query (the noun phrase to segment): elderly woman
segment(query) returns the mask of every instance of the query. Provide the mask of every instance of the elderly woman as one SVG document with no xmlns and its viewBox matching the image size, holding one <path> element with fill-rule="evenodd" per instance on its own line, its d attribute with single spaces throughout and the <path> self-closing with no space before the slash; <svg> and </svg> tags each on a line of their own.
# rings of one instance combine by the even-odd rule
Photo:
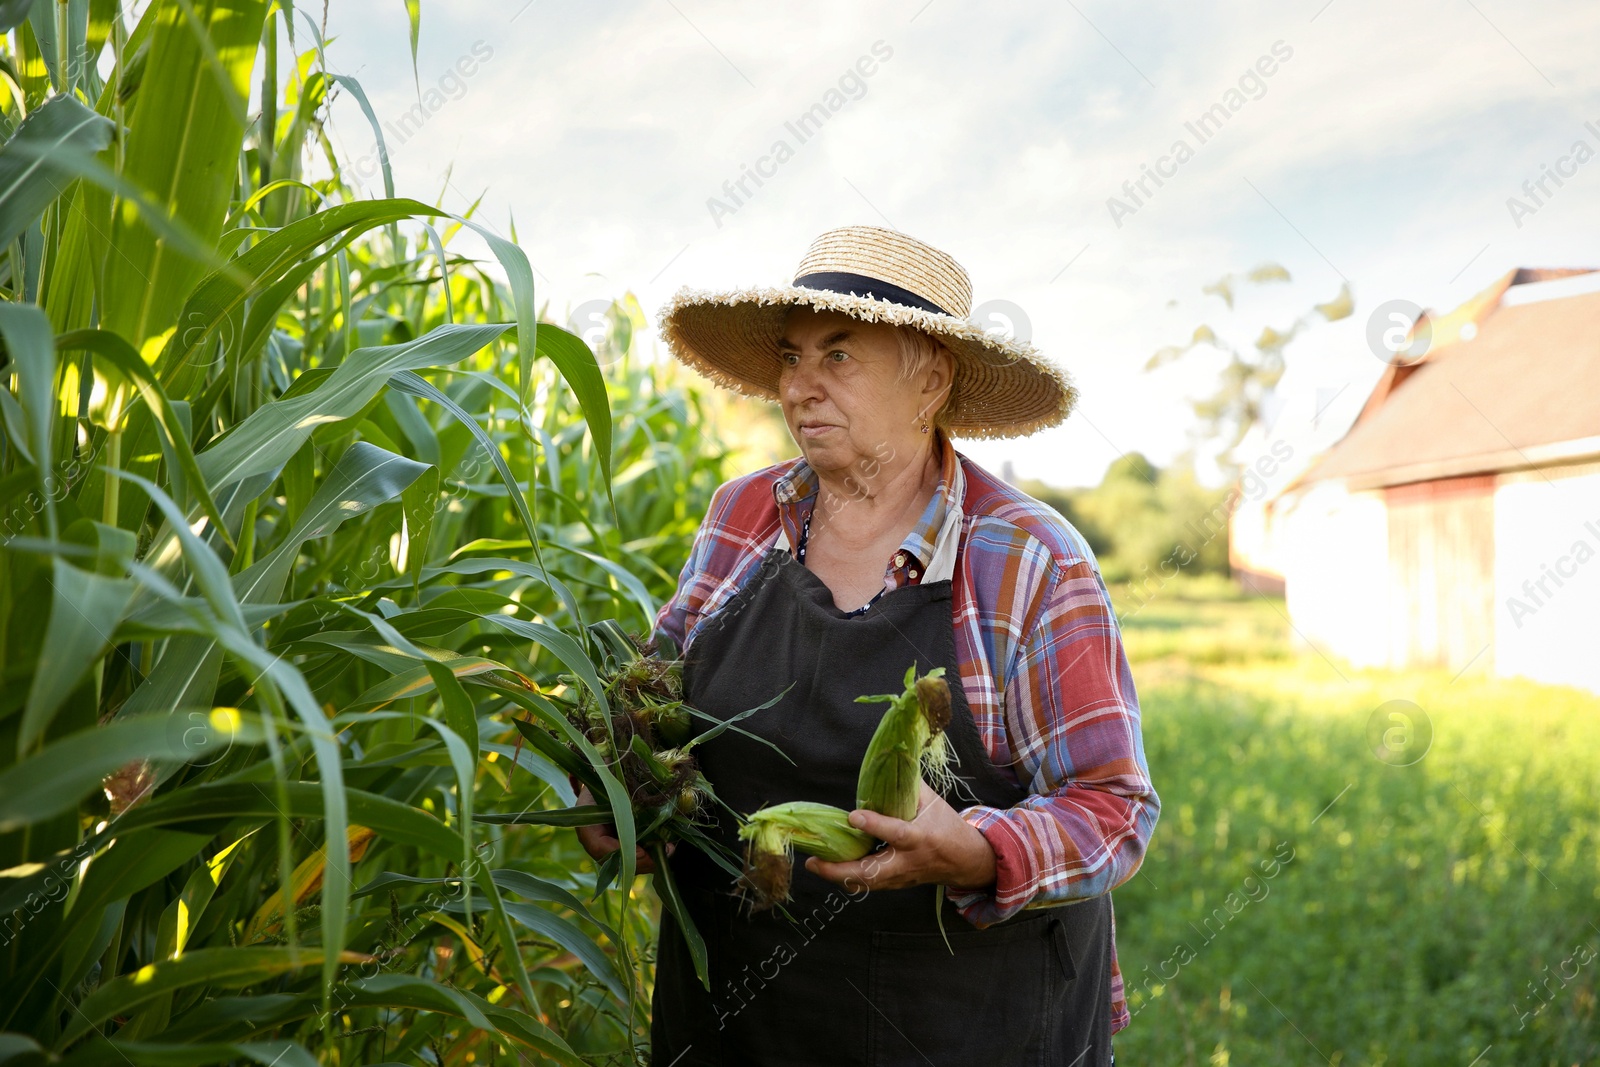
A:
<svg viewBox="0 0 1600 1067">
<path fill-rule="evenodd" d="M 722 293 L 682 290 L 662 313 L 663 334 L 677 357 L 722 385 L 778 402 L 802 457 L 729 482 L 718 489 L 657 630 L 685 649 L 688 701 L 703 713 L 724 719 L 784 693 L 783 700 L 739 724 L 762 740 L 728 731 L 698 750 L 701 767 L 722 801 L 739 813 L 795 799 L 853 808 L 857 772 L 882 706 L 854 702 L 858 695 L 899 691 L 906 668 L 944 667 L 952 685 L 951 739 L 961 780 L 948 797 L 924 787 L 919 813 L 909 822 L 855 810 L 851 822 L 887 844 L 852 864 L 807 860 L 785 909 L 753 914 L 741 905 L 730 874 L 696 849 L 679 848 L 669 862 L 708 951 L 712 990 L 703 990 L 670 914 L 662 920 L 652 1031 L 655 1064 L 1109 1064 L 1112 1035 L 1129 1021 L 1116 960 L 1110 891 L 1138 870 L 1160 806 L 1148 776 L 1136 697 L 1109 599 L 1087 544 L 1061 516 L 956 453 L 946 435 L 1019 436 L 1063 420 L 1076 397 L 1066 378 L 1024 343 L 993 337 L 969 319 L 969 278 L 950 256 L 897 232 L 857 226 L 824 234 L 811 246 L 790 287 Z M 590 827 L 582 840 L 596 858 L 619 847 L 614 835 Z M 726 818 L 717 832 L 732 845 L 734 828 Z"/>
</svg>

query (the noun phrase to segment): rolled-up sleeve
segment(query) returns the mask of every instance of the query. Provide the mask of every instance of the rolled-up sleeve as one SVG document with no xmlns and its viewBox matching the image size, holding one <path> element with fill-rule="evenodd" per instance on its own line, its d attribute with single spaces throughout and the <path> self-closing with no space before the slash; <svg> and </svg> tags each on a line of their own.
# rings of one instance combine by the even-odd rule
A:
<svg viewBox="0 0 1600 1067">
<path fill-rule="evenodd" d="M 731 585 L 760 562 L 760 546 L 776 519 L 769 478 L 762 472 L 723 483 L 713 494 L 705 518 L 698 527 L 673 596 L 659 609 L 654 622 L 653 635 L 669 637 L 681 652 L 693 638 L 697 624 L 726 600 Z"/>
<path fill-rule="evenodd" d="M 1003 690 L 1006 722 L 1018 776 L 1031 795 L 1009 809 L 974 805 L 961 815 L 984 834 L 997 856 L 997 882 L 986 892 L 950 894 L 966 918 L 979 927 L 1004 920 L 1025 907 L 1057 904 L 1104 894 L 1133 876 L 1139 868 L 1159 813 L 1159 799 L 1151 784 L 1141 732 L 1140 709 L 1109 594 L 1092 562 L 1077 562 L 1061 570 L 1013 660 Z"/>
<path fill-rule="evenodd" d="M 675 593 L 658 611 L 654 624 L 654 636 L 667 636 L 681 650 L 720 577 L 713 565 L 713 558 L 728 539 L 727 523 L 729 506 L 737 494 L 738 482 L 721 484 L 714 492 L 705 518 L 697 529 L 686 561 L 680 573 Z"/>
</svg>

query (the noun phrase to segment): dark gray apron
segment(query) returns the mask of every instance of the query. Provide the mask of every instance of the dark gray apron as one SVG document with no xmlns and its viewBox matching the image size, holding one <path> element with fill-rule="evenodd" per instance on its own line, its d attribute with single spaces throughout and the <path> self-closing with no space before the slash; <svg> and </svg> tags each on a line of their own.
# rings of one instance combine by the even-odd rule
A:
<svg viewBox="0 0 1600 1067">
<path fill-rule="evenodd" d="M 1110 1062 L 1110 897 L 1026 912 L 984 930 L 973 928 L 934 886 L 854 892 L 810 874 L 797 856 L 788 911 L 751 914 L 735 894 L 732 877 L 696 848 L 681 846 L 670 865 L 707 947 L 712 991 L 702 989 L 673 917 L 663 912 L 653 1004 L 652 1042 L 655 1067 L 702 1065 L 1061 1065 L 1103 1067 Z M 991 764 L 958 683 L 949 579 L 896 589 L 856 617 L 837 608 L 826 585 L 782 548 L 774 548 L 745 588 L 698 633 L 688 652 L 686 683 L 690 704 L 719 720 L 765 702 L 793 682 L 784 700 L 738 724 L 779 746 L 794 762 L 731 730 L 695 751 L 718 796 L 740 813 L 791 800 L 812 800 L 852 809 L 859 765 L 885 705 L 855 703 L 856 695 L 900 692 L 908 665 L 922 672 L 941 665 L 953 683 L 950 734 L 963 783 L 950 803 L 1011 807 L 1027 794 Z M 737 849 L 734 821 L 723 811 L 712 835 Z M 935 907 L 941 908 L 949 949 L 935 923 Z"/>
</svg>

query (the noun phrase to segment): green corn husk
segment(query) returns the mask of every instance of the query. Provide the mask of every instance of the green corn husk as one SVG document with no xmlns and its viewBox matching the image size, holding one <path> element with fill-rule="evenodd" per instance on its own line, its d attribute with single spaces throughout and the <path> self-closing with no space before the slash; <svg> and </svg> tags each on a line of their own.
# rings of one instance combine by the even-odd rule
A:
<svg viewBox="0 0 1600 1067">
<path fill-rule="evenodd" d="M 752 814 L 739 829 L 739 837 L 746 842 L 744 873 L 741 884 L 753 897 L 752 910 L 763 910 L 788 899 L 792 872 L 792 849 L 797 849 L 830 862 L 846 862 L 864 857 L 872 848 L 876 839 L 849 825 L 849 812 L 829 805 L 804 801 L 795 801 L 766 808 Z"/>
<path fill-rule="evenodd" d="M 682 746 L 692 737 L 693 729 L 692 717 L 680 700 L 662 704 L 647 704 L 641 707 L 640 713 L 666 743 L 675 746 Z"/>
<path fill-rule="evenodd" d="M 857 806 L 902 820 L 911 820 L 916 816 L 922 779 L 925 772 L 936 789 L 947 785 L 951 776 L 949 750 L 944 733 L 950 718 L 950 695 L 942 666 L 917 679 L 914 665 L 906 671 L 905 690 L 900 694 L 857 697 L 858 702 L 886 702 L 890 704 L 877 728 L 865 754 L 858 777 Z"/>
</svg>

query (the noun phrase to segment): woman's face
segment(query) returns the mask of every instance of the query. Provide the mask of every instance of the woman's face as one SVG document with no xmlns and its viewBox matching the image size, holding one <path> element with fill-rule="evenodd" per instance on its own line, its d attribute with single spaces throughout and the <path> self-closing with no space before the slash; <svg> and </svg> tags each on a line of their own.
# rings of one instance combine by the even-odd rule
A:
<svg viewBox="0 0 1600 1067">
<path fill-rule="evenodd" d="M 891 455 L 911 456 L 929 439 L 920 432 L 920 420 L 938 410 L 949 384 L 949 357 L 943 353 L 913 379 L 902 378 L 900 344 L 893 326 L 864 322 L 836 312 L 797 308 L 790 313 L 779 347 L 780 370 L 778 392 L 786 424 L 813 470 L 838 473 L 856 465 L 885 461 Z"/>
</svg>

